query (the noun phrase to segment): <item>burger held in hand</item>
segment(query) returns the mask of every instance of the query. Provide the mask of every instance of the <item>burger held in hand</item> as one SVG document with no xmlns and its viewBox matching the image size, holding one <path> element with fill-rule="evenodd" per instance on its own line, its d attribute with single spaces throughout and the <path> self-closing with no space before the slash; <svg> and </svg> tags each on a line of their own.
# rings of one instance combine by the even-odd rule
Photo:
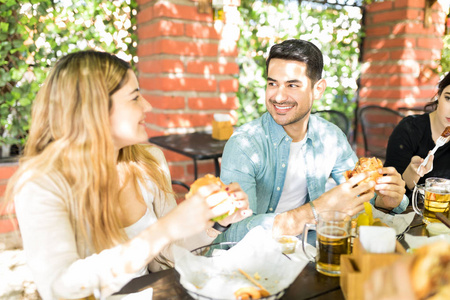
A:
<svg viewBox="0 0 450 300">
<path fill-rule="evenodd" d="M 190 191 L 186 195 L 186 200 L 192 196 L 203 186 L 214 184 L 218 185 L 220 188 L 219 190 L 214 192 L 207 197 L 206 200 L 209 206 L 212 208 L 220 206 L 223 206 L 228 209 L 228 212 L 220 216 L 211 219 L 214 223 L 222 220 L 228 216 L 233 214 L 237 209 L 234 202 L 236 201 L 235 197 L 226 190 L 226 186 L 219 178 L 214 176 L 210 174 L 208 174 L 203 177 L 199 178 L 195 181 L 194 181 L 190 187 Z"/>
<path fill-rule="evenodd" d="M 356 164 L 354 170 L 349 170 L 344 172 L 344 177 L 348 180 L 356 175 L 361 173 L 368 172 L 369 176 L 365 179 L 359 183 L 365 183 L 371 181 L 376 182 L 377 179 L 382 176 L 377 170 L 383 168 L 383 165 L 380 159 L 373 157 L 369 158 L 365 157 L 361 157 Z M 371 191 L 375 190 L 374 186 Z"/>
</svg>

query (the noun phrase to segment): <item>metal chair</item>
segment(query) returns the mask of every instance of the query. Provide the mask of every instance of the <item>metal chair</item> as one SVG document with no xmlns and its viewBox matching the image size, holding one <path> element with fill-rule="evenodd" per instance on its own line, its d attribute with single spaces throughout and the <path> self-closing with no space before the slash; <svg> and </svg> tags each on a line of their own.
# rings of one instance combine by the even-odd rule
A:
<svg viewBox="0 0 450 300">
<path fill-rule="evenodd" d="M 318 111 L 314 111 L 311 113 L 318 115 L 328 121 L 336 125 L 348 136 L 350 129 L 350 124 L 349 120 L 346 115 L 342 112 L 335 110 L 320 110 Z"/>
<path fill-rule="evenodd" d="M 172 185 L 179 185 L 186 189 L 189 193 L 190 190 L 190 187 L 188 185 L 181 181 L 175 180 L 173 180 L 171 181 Z"/>
<path fill-rule="evenodd" d="M 385 107 L 374 105 L 369 105 L 358 108 L 358 119 L 361 125 L 364 143 L 365 156 L 374 156 L 384 161 L 386 157 L 386 151 L 388 140 L 394 129 L 397 125 L 405 116 L 404 114 L 395 110 Z"/>
</svg>

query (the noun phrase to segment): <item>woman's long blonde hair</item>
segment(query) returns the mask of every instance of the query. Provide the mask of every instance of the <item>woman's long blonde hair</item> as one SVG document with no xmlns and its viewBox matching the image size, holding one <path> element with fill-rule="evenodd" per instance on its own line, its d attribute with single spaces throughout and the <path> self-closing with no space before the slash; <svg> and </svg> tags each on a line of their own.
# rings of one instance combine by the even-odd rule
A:
<svg viewBox="0 0 450 300">
<path fill-rule="evenodd" d="M 19 169 L 9 181 L 6 193 L 6 200 L 11 202 L 22 185 L 16 186 L 18 181 L 26 171 L 32 170 L 33 176 L 27 180 L 44 176 L 57 174 L 62 177 L 70 191 L 72 203 L 68 203 L 68 207 L 76 233 L 81 235 L 88 243 L 92 251 L 98 252 L 126 240 L 120 219 L 119 182 L 116 160 L 120 163 L 120 168 L 135 181 L 151 179 L 163 193 L 171 193 L 171 186 L 155 158 L 141 145 L 128 146 L 120 150 L 119 158 L 115 157 L 114 147 L 110 127 L 109 113 L 112 106 L 111 96 L 127 82 L 130 65 L 116 56 L 104 52 L 88 51 L 80 51 L 66 56 L 59 60 L 52 69 L 33 103 L 32 120 L 29 135 Z"/>
</svg>

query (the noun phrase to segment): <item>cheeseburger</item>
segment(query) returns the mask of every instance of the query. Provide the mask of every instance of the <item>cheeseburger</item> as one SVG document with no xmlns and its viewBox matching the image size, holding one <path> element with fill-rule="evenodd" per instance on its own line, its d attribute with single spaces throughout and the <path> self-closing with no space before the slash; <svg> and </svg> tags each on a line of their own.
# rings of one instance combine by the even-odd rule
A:
<svg viewBox="0 0 450 300">
<path fill-rule="evenodd" d="M 203 177 L 199 178 L 195 181 L 194 181 L 190 187 L 190 191 L 186 195 L 186 200 L 192 196 L 203 186 L 214 184 L 220 187 L 220 190 L 214 192 L 208 196 L 206 200 L 210 207 L 211 208 L 221 205 L 229 205 L 230 209 L 228 212 L 223 215 L 211 219 L 211 221 L 216 222 L 220 221 L 228 216 L 233 214 L 237 210 L 233 203 L 236 199 L 232 196 L 225 190 L 226 186 L 219 178 L 214 176 L 210 174 L 208 174 Z"/>
</svg>

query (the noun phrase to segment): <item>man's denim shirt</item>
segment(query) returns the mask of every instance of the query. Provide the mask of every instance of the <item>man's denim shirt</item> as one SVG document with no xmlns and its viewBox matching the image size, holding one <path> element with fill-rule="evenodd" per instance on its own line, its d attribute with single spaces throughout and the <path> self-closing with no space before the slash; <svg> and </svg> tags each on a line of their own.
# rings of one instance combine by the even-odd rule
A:
<svg viewBox="0 0 450 300">
<path fill-rule="evenodd" d="M 225 146 L 221 166 L 221 178 L 224 183 L 238 182 L 243 190 L 248 194 L 250 207 L 253 211 L 253 215 L 233 225 L 214 242 L 231 241 L 240 241 L 248 231 L 259 225 L 271 230 L 274 221 L 275 211 L 283 189 L 292 139 L 288 136 L 283 128 L 274 121 L 270 114 L 266 112 L 263 116 L 237 129 Z M 324 194 L 327 180 L 331 176 L 337 184 L 344 182 L 343 172 L 354 168 L 357 158 L 348 142 L 345 134 L 335 125 L 311 113 L 309 118 L 308 129 L 302 154 L 306 163 L 306 176 L 309 202 Z M 394 212 L 399 213 L 404 211 L 409 201 L 405 195 L 403 199 Z M 375 199 L 371 199 L 372 205 Z"/>
</svg>

